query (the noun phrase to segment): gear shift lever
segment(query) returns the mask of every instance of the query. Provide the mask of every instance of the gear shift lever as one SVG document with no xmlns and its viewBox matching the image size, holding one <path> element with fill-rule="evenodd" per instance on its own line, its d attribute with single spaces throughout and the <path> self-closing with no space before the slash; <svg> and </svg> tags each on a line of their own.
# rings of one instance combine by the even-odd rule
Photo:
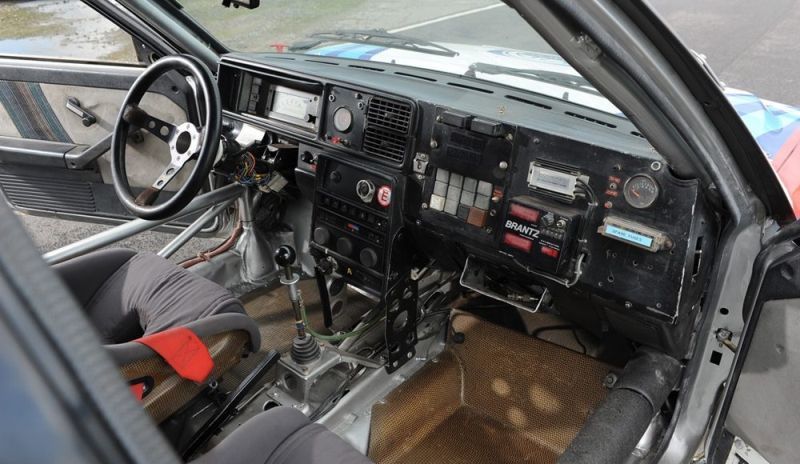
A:
<svg viewBox="0 0 800 464">
<path fill-rule="evenodd" d="M 297 284 L 300 278 L 298 274 L 294 273 L 291 266 L 296 261 L 296 253 L 294 249 L 287 245 L 283 245 L 276 250 L 274 257 L 276 263 L 283 268 L 284 273 L 280 280 L 281 283 L 288 288 L 289 296 L 293 307 L 295 319 L 295 325 L 297 333 L 293 341 L 291 352 L 291 357 L 293 361 L 299 364 L 308 364 L 319 358 L 320 354 L 320 348 L 317 342 L 311 335 L 307 333 L 304 325 L 301 309 L 303 303 Z"/>
</svg>

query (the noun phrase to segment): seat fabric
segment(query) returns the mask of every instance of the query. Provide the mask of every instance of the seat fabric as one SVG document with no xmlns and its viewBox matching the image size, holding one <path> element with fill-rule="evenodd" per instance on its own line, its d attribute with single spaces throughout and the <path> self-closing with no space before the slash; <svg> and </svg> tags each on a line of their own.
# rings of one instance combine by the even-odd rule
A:
<svg viewBox="0 0 800 464">
<path fill-rule="evenodd" d="M 309 421 L 307 417 L 295 409 L 288 407 L 276 407 L 260 414 L 247 421 L 206 454 L 191 462 L 193 464 L 368 464 L 373 463 L 349 444 L 323 426 Z"/>
<path fill-rule="evenodd" d="M 165 259 L 151 253 L 137 253 L 131 250 L 112 249 L 91 253 L 54 266 L 54 270 L 59 274 L 85 309 L 88 316 L 98 330 L 104 342 L 108 344 L 123 343 L 144 336 L 187 324 L 212 315 L 224 313 L 245 313 L 241 303 L 224 288 L 206 279 L 184 269 Z"/>
</svg>

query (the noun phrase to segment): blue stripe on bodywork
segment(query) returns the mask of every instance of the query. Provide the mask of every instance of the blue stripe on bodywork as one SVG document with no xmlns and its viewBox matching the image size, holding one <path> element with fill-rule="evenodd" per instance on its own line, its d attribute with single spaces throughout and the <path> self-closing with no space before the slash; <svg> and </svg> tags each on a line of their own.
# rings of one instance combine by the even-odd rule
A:
<svg viewBox="0 0 800 464">
<path fill-rule="evenodd" d="M 757 102 L 749 102 L 741 104 L 734 105 L 734 108 L 739 115 L 742 116 L 755 112 L 760 112 L 767 111 L 766 107 L 759 101 Z"/>
<path fill-rule="evenodd" d="M 367 55 L 370 53 L 374 53 L 376 48 L 380 49 L 383 47 L 376 47 L 372 45 L 360 45 L 362 46 L 348 50 L 338 56 L 344 58 L 358 59 L 362 59 L 361 56 L 363 55 Z"/>
<path fill-rule="evenodd" d="M 387 49 L 385 48 L 387 47 L 375 47 L 370 51 L 365 53 L 360 56 L 359 59 L 367 61 L 377 54 Z"/>
<path fill-rule="evenodd" d="M 796 121 L 788 125 L 779 130 L 765 133 L 755 138 L 759 145 L 766 152 L 769 159 L 773 159 L 775 156 L 786 142 L 800 127 L 800 121 Z"/>
<path fill-rule="evenodd" d="M 346 43 L 344 44 L 337 44 L 314 49 L 308 51 L 307 53 L 322 56 L 338 57 L 343 53 L 352 49 L 357 48 L 362 46 L 359 44 Z"/>
<path fill-rule="evenodd" d="M 345 43 L 326 46 L 310 50 L 306 53 L 322 56 L 337 57 L 364 60 L 368 60 L 378 53 L 386 50 L 386 47 L 372 45 Z"/>
</svg>

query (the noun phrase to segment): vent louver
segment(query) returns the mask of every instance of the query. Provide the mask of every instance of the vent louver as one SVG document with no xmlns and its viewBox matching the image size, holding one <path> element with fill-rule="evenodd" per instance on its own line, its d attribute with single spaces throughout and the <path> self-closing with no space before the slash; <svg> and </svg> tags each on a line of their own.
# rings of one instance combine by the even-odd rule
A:
<svg viewBox="0 0 800 464">
<path fill-rule="evenodd" d="M 366 153 L 383 158 L 398 164 L 403 162 L 405 155 L 408 140 L 405 135 L 400 134 L 373 126 L 368 126 L 365 132 L 364 143 L 363 148 Z"/>
<path fill-rule="evenodd" d="M 386 99 L 381 97 L 373 97 L 370 102 L 367 114 L 367 122 L 371 125 L 400 132 L 406 135 L 410 126 L 411 116 L 411 108 L 409 104 Z"/>
<path fill-rule="evenodd" d="M 366 115 L 367 125 L 364 136 L 363 149 L 365 153 L 388 160 L 394 163 L 403 163 L 409 142 L 408 136 L 412 120 L 412 109 L 411 104 L 376 96 L 371 98 Z"/>
</svg>

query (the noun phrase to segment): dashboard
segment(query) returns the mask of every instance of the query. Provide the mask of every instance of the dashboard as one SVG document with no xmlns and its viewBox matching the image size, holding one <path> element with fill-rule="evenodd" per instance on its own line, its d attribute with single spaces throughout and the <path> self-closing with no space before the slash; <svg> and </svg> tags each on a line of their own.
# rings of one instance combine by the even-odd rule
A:
<svg viewBox="0 0 800 464">
<path fill-rule="evenodd" d="M 350 284 L 384 299 L 413 267 L 433 265 L 459 272 L 461 285 L 526 310 L 535 311 L 544 303 L 573 321 L 597 332 L 615 330 L 634 340 L 678 355 L 685 349 L 715 249 L 716 222 L 702 198 L 697 179 L 679 179 L 627 119 L 566 102 L 474 80 L 380 63 L 365 63 L 312 56 L 269 54 L 230 54 L 221 59 L 218 76 L 225 117 L 265 129 L 298 148 L 294 180 L 304 196 L 314 203 L 309 247 L 317 262 L 337 270 Z"/>
</svg>

